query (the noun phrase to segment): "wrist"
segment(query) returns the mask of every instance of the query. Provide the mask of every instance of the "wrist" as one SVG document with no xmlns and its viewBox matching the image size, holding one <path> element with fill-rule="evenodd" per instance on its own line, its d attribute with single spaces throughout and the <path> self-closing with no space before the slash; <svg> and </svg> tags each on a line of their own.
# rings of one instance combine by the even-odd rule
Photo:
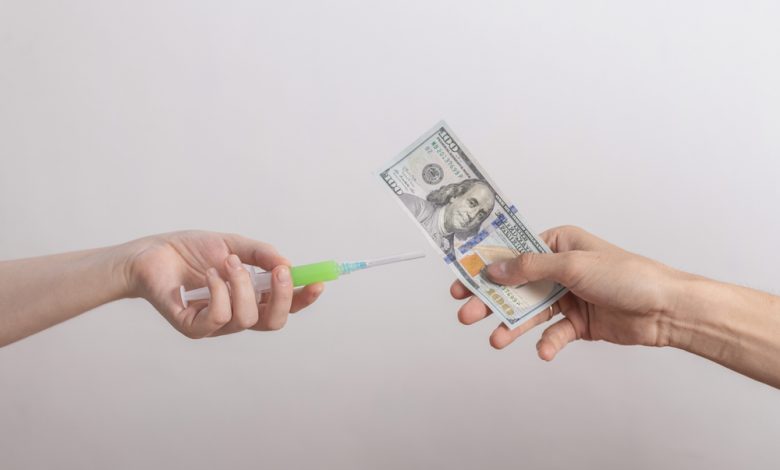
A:
<svg viewBox="0 0 780 470">
<path fill-rule="evenodd" d="M 685 350 L 689 347 L 692 340 L 695 312 L 691 312 L 690 297 L 694 295 L 693 291 L 701 288 L 698 284 L 698 280 L 682 275 L 680 275 L 671 285 L 671 301 L 664 313 L 667 336 L 667 346 Z"/>
<path fill-rule="evenodd" d="M 780 348 L 776 339 L 780 336 L 780 298 L 747 288 L 718 282 L 700 277 L 691 276 L 678 284 L 678 298 L 675 306 L 668 314 L 669 336 L 669 345 L 706 358 L 773 386 L 780 388 Z"/>
<path fill-rule="evenodd" d="M 148 297 L 149 287 L 159 267 L 155 261 L 154 251 L 165 243 L 159 236 L 151 236 L 130 241 L 116 247 L 116 254 L 119 268 L 125 289 L 125 297 L 133 298 Z"/>
<path fill-rule="evenodd" d="M 734 340 L 735 332 L 731 330 L 729 320 L 723 317 L 723 312 L 726 302 L 723 291 L 727 286 L 712 280 L 698 276 L 686 274 L 675 284 L 675 301 L 672 308 L 667 313 L 669 346 L 704 356 L 711 357 L 724 351 L 723 346 Z"/>
<path fill-rule="evenodd" d="M 137 297 L 136 293 L 135 282 L 133 278 L 132 262 L 134 257 L 132 242 L 122 244 L 105 248 L 104 257 L 109 268 L 112 290 L 116 299 Z"/>
</svg>

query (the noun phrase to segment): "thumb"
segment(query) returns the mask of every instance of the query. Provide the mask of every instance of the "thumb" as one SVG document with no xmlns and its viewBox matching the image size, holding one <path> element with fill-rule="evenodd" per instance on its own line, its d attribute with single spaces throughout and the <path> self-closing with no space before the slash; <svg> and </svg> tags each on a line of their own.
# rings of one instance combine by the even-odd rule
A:
<svg viewBox="0 0 780 470">
<path fill-rule="evenodd" d="M 552 280 L 566 286 L 572 281 L 575 265 L 573 251 L 564 253 L 522 253 L 514 258 L 493 263 L 486 268 L 486 274 L 489 279 L 497 284 L 510 285 L 519 285 L 540 280 Z"/>
</svg>

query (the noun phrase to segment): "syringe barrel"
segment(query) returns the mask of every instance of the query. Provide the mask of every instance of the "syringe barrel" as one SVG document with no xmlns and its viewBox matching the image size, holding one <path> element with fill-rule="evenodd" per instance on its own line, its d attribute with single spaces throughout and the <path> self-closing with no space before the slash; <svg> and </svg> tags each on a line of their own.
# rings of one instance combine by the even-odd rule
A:
<svg viewBox="0 0 780 470">
<path fill-rule="evenodd" d="M 331 260 L 299 266 L 295 266 L 290 269 L 294 287 L 303 286 L 319 282 L 324 282 L 338 279 L 341 273 L 340 267 L 337 262 Z"/>
<path fill-rule="evenodd" d="M 255 291 L 258 296 L 263 293 L 271 290 L 271 280 L 272 274 L 268 272 L 261 271 L 260 269 L 253 266 L 248 265 L 244 265 L 245 269 L 249 272 L 252 283 Z"/>
<path fill-rule="evenodd" d="M 332 281 L 339 278 L 342 273 L 341 266 L 336 262 L 331 260 L 311 264 L 291 267 L 290 270 L 293 286 L 298 287 L 320 282 Z M 248 265 L 243 266 L 249 272 L 254 289 L 259 299 L 260 294 L 271 291 L 272 282 L 272 273 L 263 271 L 256 267 Z M 203 287 L 192 291 L 185 291 L 183 285 L 180 289 L 180 293 L 183 304 L 186 307 L 190 301 L 205 300 L 209 298 L 210 294 L 207 287 Z"/>
<path fill-rule="evenodd" d="M 291 267 L 290 272 L 293 284 L 296 287 L 304 286 L 318 282 L 324 282 L 337 279 L 341 273 L 340 265 L 334 261 L 326 261 L 304 265 Z M 271 272 L 260 271 L 260 269 L 250 266 L 245 266 L 250 274 L 256 292 L 260 293 L 271 291 L 272 276 Z"/>
</svg>

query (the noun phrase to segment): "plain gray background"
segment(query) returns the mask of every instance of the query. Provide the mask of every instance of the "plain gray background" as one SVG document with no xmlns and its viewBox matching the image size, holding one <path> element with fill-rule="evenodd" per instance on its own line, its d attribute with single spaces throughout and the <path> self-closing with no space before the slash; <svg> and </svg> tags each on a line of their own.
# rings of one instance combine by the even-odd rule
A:
<svg viewBox="0 0 780 470">
<path fill-rule="evenodd" d="M 0 260 L 113 244 L 148 234 L 190 228 L 237 232 L 271 242 L 296 263 L 377 256 L 418 249 L 434 252 L 371 173 L 443 117 L 537 230 L 576 223 L 626 248 L 705 275 L 778 293 L 780 137 L 780 10 L 777 2 L 689 1 L 408 1 L 378 2 L 0 1 Z M 535 357 L 536 330 L 499 353 L 486 341 L 497 320 L 466 328 L 456 322 L 457 303 L 447 293 L 453 275 L 435 256 L 346 278 L 328 286 L 321 301 L 276 333 L 247 333 L 195 342 L 178 334 L 143 300 L 113 303 L 0 350 L 0 465 L 3 469 L 306 468 L 778 468 L 779 392 L 682 351 L 574 343 L 549 365 Z"/>
</svg>

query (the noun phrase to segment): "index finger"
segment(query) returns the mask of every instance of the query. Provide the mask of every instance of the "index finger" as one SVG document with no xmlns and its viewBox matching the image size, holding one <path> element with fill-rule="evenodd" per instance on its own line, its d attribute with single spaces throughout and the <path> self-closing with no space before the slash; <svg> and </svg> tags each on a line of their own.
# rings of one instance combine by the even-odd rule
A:
<svg viewBox="0 0 780 470">
<path fill-rule="evenodd" d="M 576 226 L 567 225 L 549 229 L 538 235 L 550 248 L 553 252 L 557 253 L 576 250 L 582 250 L 589 251 L 610 248 L 612 245 L 581 228 Z"/>
</svg>

